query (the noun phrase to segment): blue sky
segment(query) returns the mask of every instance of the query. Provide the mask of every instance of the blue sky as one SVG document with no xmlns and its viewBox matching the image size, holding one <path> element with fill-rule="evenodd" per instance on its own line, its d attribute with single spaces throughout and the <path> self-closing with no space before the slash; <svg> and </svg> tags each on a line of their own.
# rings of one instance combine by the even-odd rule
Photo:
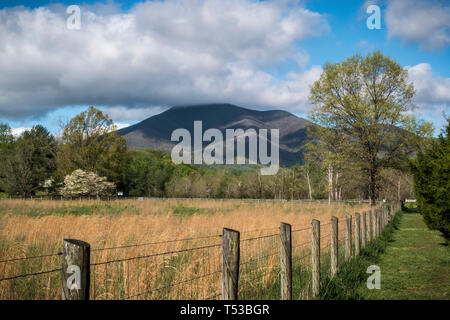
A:
<svg viewBox="0 0 450 320">
<path fill-rule="evenodd" d="M 2 0 L 0 6 L 0 71 L 0 121 L 9 123 L 16 132 L 41 122 L 55 133 L 59 131 L 59 121 L 66 120 L 93 105 L 104 110 L 121 126 L 132 124 L 158 113 L 175 104 L 227 102 L 258 109 L 284 109 L 300 116 L 306 116 L 311 107 L 307 99 L 309 87 L 317 78 L 325 62 L 339 62 L 356 53 L 365 54 L 378 49 L 391 57 L 410 71 L 410 78 L 417 90 L 415 115 L 433 122 L 438 134 L 444 123 L 443 111 L 450 115 L 450 6 L 448 1 L 399 0 L 395 1 L 321 1 L 317 0 L 256 2 L 249 0 L 220 1 L 216 0 L 146 2 L 142 1 L 22 1 Z M 66 30 L 67 6 L 75 4 L 81 8 L 81 30 Z M 381 29 L 368 30 L 366 7 L 376 3 L 381 9 Z"/>
</svg>

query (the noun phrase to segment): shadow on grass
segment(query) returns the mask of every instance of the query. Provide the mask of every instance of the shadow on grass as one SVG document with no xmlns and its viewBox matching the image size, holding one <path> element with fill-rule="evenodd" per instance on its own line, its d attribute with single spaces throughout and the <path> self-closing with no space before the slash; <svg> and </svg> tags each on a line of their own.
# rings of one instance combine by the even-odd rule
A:
<svg viewBox="0 0 450 320">
<path fill-rule="evenodd" d="M 414 213 L 418 213 L 417 203 L 406 203 L 402 206 L 402 210 L 404 214 Z"/>
</svg>

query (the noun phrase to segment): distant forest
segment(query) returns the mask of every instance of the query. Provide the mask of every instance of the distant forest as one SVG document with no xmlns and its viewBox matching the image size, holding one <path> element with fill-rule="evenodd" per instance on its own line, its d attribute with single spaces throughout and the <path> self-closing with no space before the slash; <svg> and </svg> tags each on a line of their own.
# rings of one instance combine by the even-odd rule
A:
<svg viewBox="0 0 450 320">
<path fill-rule="evenodd" d="M 44 126 L 38 125 L 14 138 L 7 124 L 0 124 L 0 142 L 1 156 L 0 189 L 3 195 L 23 196 L 40 195 L 64 195 L 65 180 L 77 169 L 95 173 L 113 183 L 115 187 L 99 192 L 101 188 L 90 180 L 91 188 L 80 188 L 65 195 L 72 196 L 95 196 L 116 195 L 119 190 L 125 196 L 225 198 L 305 199 L 325 199 L 329 197 L 333 200 L 352 199 L 368 199 L 367 182 L 362 178 L 357 169 L 341 168 L 333 173 L 331 184 L 329 178 L 329 166 L 319 162 L 311 162 L 286 168 L 280 168 L 276 175 L 268 176 L 261 175 L 258 167 L 247 165 L 206 165 L 198 166 L 173 163 L 169 154 L 159 150 L 142 150 L 134 151 L 127 149 L 125 140 L 110 129 L 114 123 L 98 109 L 92 108 L 71 120 L 66 126 L 61 138 L 53 137 Z M 400 199 L 412 196 L 412 179 L 410 174 L 396 170 L 386 169 L 381 172 L 380 187 L 380 197 L 388 199 Z"/>
</svg>

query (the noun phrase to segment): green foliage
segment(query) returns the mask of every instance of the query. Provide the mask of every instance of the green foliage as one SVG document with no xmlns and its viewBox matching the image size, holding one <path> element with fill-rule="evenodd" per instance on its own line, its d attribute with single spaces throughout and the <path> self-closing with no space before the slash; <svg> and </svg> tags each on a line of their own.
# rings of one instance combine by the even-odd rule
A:
<svg viewBox="0 0 450 320">
<path fill-rule="evenodd" d="M 378 199 L 379 191 L 380 169 L 390 167 L 399 168 L 404 167 L 407 157 L 417 150 L 417 146 L 423 142 L 423 138 L 431 134 L 431 124 L 417 121 L 405 113 L 412 108 L 412 99 L 414 95 L 414 89 L 412 84 L 408 82 L 408 74 L 400 65 L 388 57 L 383 56 L 379 51 L 364 57 L 357 55 L 349 58 L 341 63 L 325 65 L 323 73 L 311 90 L 310 100 L 315 106 L 311 114 L 312 121 L 320 126 L 314 127 L 314 134 L 312 138 L 319 145 L 315 150 L 321 161 L 326 161 L 330 165 L 338 168 L 344 164 L 351 164 L 363 174 L 368 182 L 366 188 L 371 201 Z"/>
<path fill-rule="evenodd" d="M 419 152 L 416 159 L 411 162 L 411 167 L 414 177 L 414 185 L 415 195 L 419 212 L 423 215 L 425 222 L 430 229 L 435 230 L 439 230 L 447 240 L 450 240 L 450 143 L 450 118 L 447 118 L 448 123 L 446 129 L 446 137 L 442 132 L 437 140 L 433 142 L 429 148 Z"/>
<path fill-rule="evenodd" d="M 5 162 L 5 184 L 10 194 L 19 194 L 25 196 L 35 194 L 36 191 L 43 190 L 45 181 L 50 178 L 56 167 L 56 161 L 55 157 L 57 148 L 57 144 L 55 138 L 49 133 L 47 129 L 40 125 L 36 125 L 30 130 L 25 131 L 12 145 L 10 153 Z"/>
<path fill-rule="evenodd" d="M 126 169 L 125 178 L 127 186 L 126 192 L 131 196 L 166 196 L 166 185 L 175 177 L 183 177 L 198 170 L 191 166 L 182 164 L 176 166 L 172 161 L 170 155 L 158 150 L 144 150 L 132 152 L 130 161 Z"/>
<path fill-rule="evenodd" d="M 0 163 L 5 164 L 10 154 L 14 140 L 10 126 L 8 124 L 0 123 Z M 5 166 L 0 166 L 0 192 L 6 190 L 7 188 L 5 184 L 5 177 L 6 173 L 5 170 Z"/>
<path fill-rule="evenodd" d="M 71 119 L 64 129 L 62 136 L 62 144 L 59 150 L 58 157 L 58 177 L 61 181 L 63 177 L 77 169 L 81 169 L 90 172 L 94 172 L 101 176 L 106 176 L 108 180 L 113 182 L 120 186 L 123 182 L 123 172 L 126 165 L 128 153 L 127 154 L 126 142 L 124 138 L 119 136 L 111 119 L 101 111 L 91 106 L 87 111 L 85 111 Z"/>
<path fill-rule="evenodd" d="M 9 145 L 13 143 L 14 140 L 11 129 L 9 125 L 4 123 L 0 123 L 0 148 L 2 148 Z"/>
</svg>

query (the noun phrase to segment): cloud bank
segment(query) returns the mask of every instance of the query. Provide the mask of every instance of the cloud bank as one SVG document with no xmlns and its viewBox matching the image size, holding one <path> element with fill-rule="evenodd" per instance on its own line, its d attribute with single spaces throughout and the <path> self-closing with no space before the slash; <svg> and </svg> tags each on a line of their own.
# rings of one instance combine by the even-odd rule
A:
<svg viewBox="0 0 450 320">
<path fill-rule="evenodd" d="M 320 75 L 321 67 L 303 68 L 309 57 L 299 51 L 297 46 L 304 39 L 320 35 L 329 31 L 327 21 L 321 14 L 310 11 L 292 2 L 256 2 L 248 0 L 178 0 L 172 1 L 139 3 L 126 13 L 120 13 L 114 8 L 81 7 L 81 30 L 69 30 L 66 26 L 67 15 L 63 6 L 44 7 L 33 9 L 18 7 L 0 10 L 0 96 L 0 116 L 11 118 L 38 116 L 61 106 L 82 105 L 102 106 L 114 111 L 125 110 L 143 111 L 154 106 L 161 107 L 180 104 L 218 102 L 229 102 L 247 106 L 283 107 L 295 112 L 307 112 L 309 87 Z M 266 71 L 288 61 L 297 66 L 294 71 L 281 79 Z"/>
<path fill-rule="evenodd" d="M 416 0 L 396 0 L 390 1 L 386 9 L 385 18 L 389 37 L 397 37 L 406 42 L 418 42 L 423 49 L 430 50 L 442 49 L 450 45 L 450 6 L 448 2 L 440 1 Z"/>
<path fill-rule="evenodd" d="M 450 78 L 439 77 L 433 74 L 430 64 L 426 63 L 421 63 L 414 66 L 409 66 L 405 67 L 408 71 L 410 81 L 414 83 L 416 94 L 414 100 L 418 108 L 417 113 L 422 116 L 428 116 L 428 118 L 441 117 L 443 123 L 443 112 L 447 112 L 447 116 L 450 109 Z"/>
</svg>

